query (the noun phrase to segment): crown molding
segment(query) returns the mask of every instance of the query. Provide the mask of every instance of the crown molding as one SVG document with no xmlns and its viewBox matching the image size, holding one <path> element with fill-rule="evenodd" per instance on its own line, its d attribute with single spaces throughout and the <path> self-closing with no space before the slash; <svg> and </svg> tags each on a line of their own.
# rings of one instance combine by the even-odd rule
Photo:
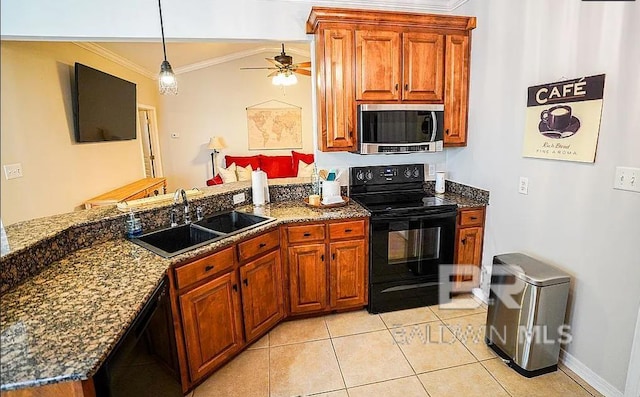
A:
<svg viewBox="0 0 640 397">
<path fill-rule="evenodd" d="M 349 7 L 370 8 L 396 10 L 419 11 L 423 12 L 428 11 L 445 12 L 449 12 L 453 11 L 470 0 L 313 0 L 313 6 L 337 7 L 342 8 Z M 309 3 L 309 0 L 261 0 L 267 2 L 272 2 L 277 1 L 282 2 Z"/>
<path fill-rule="evenodd" d="M 275 53 L 281 53 L 281 48 L 277 47 L 260 47 L 252 49 L 237 52 L 191 64 L 174 69 L 176 74 L 180 74 L 189 72 L 228 62 L 266 52 Z M 309 51 L 305 51 L 294 48 L 288 48 L 285 52 L 303 56 L 310 57 Z"/>
<path fill-rule="evenodd" d="M 137 64 L 93 42 L 73 42 L 75 45 L 94 53 L 133 71 L 153 80 L 158 78 L 156 74 Z"/>
<path fill-rule="evenodd" d="M 280 53 L 281 47 L 259 47 L 253 49 L 236 52 L 222 56 L 213 58 L 187 65 L 177 68 L 173 68 L 176 75 L 193 71 L 243 58 L 265 52 Z M 103 47 L 96 43 L 88 42 L 74 42 L 72 43 L 118 64 L 153 80 L 157 80 L 157 74 Z M 293 48 L 287 48 L 286 52 L 301 56 L 310 57 L 310 52 Z"/>
</svg>

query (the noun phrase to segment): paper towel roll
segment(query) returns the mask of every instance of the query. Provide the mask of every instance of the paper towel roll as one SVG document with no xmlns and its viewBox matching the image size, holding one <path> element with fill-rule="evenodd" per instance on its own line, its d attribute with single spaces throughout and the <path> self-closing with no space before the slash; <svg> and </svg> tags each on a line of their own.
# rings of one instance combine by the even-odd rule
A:
<svg viewBox="0 0 640 397">
<path fill-rule="evenodd" d="M 445 172 L 439 171 L 441 172 L 436 172 L 436 174 L 435 193 L 441 194 L 445 192 Z"/>
<path fill-rule="evenodd" d="M 265 200 L 266 174 L 260 170 L 252 171 L 252 200 L 254 206 L 261 206 L 265 204 Z"/>
</svg>

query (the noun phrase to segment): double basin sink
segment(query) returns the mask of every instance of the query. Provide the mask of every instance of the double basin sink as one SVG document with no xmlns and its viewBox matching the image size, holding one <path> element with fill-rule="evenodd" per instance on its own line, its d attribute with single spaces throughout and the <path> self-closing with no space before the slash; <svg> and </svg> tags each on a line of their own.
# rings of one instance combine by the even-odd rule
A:
<svg viewBox="0 0 640 397">
<path fill-rule="evenodd" d="M 221 239 L 273 221 L 276 218 L 267 217 L 239 212 L 234 210 L 215 214 L 194 223 L 153 231 L 132 239 L 131 241 L 165 258 L 172 257 Z"/>
</svg>

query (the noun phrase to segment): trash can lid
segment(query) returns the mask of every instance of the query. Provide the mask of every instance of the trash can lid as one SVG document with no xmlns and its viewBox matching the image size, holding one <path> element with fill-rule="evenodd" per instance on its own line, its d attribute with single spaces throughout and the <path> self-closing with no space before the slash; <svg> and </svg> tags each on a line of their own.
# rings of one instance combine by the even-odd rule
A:
<svg viewBox="0 0 640 397">
<path fill-rule="evenodd" d="M 494 264 L 499 264 L 503 265 L 502 270 L 507 272 L 528 283 L 538 286 L 546 286 L 570 282 L 570 275 L 562 270 L 521 253 L 508 253 L 494 256 Z"/>
</svg>

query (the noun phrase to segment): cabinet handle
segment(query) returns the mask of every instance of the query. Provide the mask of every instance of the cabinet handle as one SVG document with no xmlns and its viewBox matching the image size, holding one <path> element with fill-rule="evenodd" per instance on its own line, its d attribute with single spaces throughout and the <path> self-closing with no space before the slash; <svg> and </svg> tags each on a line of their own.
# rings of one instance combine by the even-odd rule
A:
<svg viewBox="0 0 640 397">
<path fill-rule="evenodd" d="M 477 220 L 478 218 L 474 216 L 473 216 L 469 218 L 471 219 L 469 220 Z"/>
<path fill-rule="evenodd" d="M 404 88 L 406 92 L 407 90 L 408 92 L 408 84 L 405 84 Z"/>
<path fill-rule="evenodd" d="M 399 85 L 397 82 L 395 85 L 395 91 L 398 91 Z"/>
<path fill-rule="evenodd" d="M 310 237 L 311 235 L 311 233 L 307 232 L 306 232 L 302 235 L 305 237 Z"/>
<path fill-rule="evenodd" d="M 235 292 L 239 291 L 238 290 L 238 288 L 237 284 L 234 284 L 233 287 L 232 287 Z"/>
<path fill-rule="evenodd" d="M 325 256 L 323 253 L 321 256 L 321 261 L 324 262 Z"/>
<path fill-rule="evenodd" d="M 449 135 L 449 129 L 446 129 L 445 134 L 448 135 Z"/>
<path fill-rule="evenodd" d="M 335 253 L 332 253 L 332 260 L 335 260 Z"/>
<path fill-rule="evenodd" d="M 245 286 L 248 286 L 248 279 L 244 279 L 243 282 Z"/>
<path fill-rule="evenodd" d="M 461 242 L 464 246 L 466 243 L 466 238 L 463 238 L 461 241 Z"/>
<path fill-rule="evenodd" d="M 353 131 L 349 130 L 348 133 L 349 138 L 352 138 L 353 134 L 352 136 L 352 132 Z"/>
<path fill-rule="evenodd" d="M 345 233 L 351 233 L 352 231 L 352 229 L 345 229 Z"/>
<path fill-rule="evenodd" d="M 205 268 L 205 272 L 207 272 L 213 269 L 215 267 L 212 265 L 207 265 Z"/>
<path fill-rule="evenodd" d="M 259 246 L 259 248 L 263 248 L 266 247 L 267 244 L 265 243 L 260 243 Z"/>
</svg>

